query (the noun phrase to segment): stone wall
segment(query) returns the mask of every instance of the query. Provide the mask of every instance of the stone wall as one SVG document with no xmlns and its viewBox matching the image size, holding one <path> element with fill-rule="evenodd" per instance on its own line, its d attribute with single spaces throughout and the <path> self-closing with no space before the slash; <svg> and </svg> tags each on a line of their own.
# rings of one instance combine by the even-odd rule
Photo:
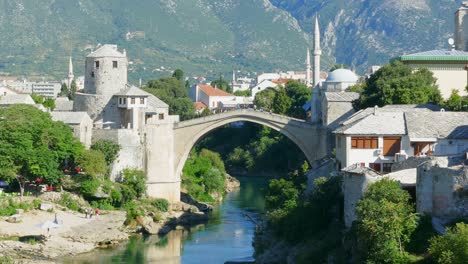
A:
<svg viewBox="0 0 468 264">
<path fill-rule="evenodd" d="M 418 169 L 416 190 L 417 206 L 417 212 L 423 214 L 430 214 L 437 217 L 446 218 L 451 218 L 468 217 L 468 167 L 464 165 L 460 165 L 451 167 L 444 167 L 443 164 L 436 159 L 423 163 Z"/>
<path fill-rule="evenodd" d="M 131 168 L 135 169 L 144 170 L 144 159 L 145 159 L 143 143 L 140 136 L 138 132 L 132 130 L 124 129 L 93 129 L 93 142 L 94 142 L 100 139 L 109 140 L 119 144 L 121 146 L 121 150 L 119 151 L 119 155 L 116 160 L 111 166 L 110 180 L 116 181 L 121 176 L 121 172 L 126 168 Z"/>
</svg>

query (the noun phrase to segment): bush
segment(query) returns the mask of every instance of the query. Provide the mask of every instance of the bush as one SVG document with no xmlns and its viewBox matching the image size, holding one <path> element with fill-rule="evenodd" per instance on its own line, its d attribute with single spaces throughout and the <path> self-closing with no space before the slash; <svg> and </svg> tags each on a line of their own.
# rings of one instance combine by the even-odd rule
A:
<svg viewBox="0 0 468 264">
<path fill-rule="evenodd" d="M 125 224 L 128 225 L 131 221 L 136 219 L 136 217 L 145 215 L 144 214 L 144 213 L 138 206 L 135 202 L 131 201 L 132 202 L 127 203 L 125 207 L 127 213 L 126 218 Z"/>
<path fill-rule="evenodd" d="M 94 196 L 100 185 L 100 181 L 93 179 L 88 179 L 90 180 L 86 180 L 81 183 L 81 193 L 84 197 L 88 199 Z"/>
<path fill-rule="evenodd" d="M 108 166 L 113 163 L 118 156 L 119 152 L 121 148 L 120 145 L 109 140 L 97 140 L 91 147 L 91 149 L 99 151 L 104 155 L 105 159 L 106 162 Z"/>
<path fill-rule="evenodd" d="M 26 211 L 33 209 L 34 205 L 29 203 L 22 202 L 18 203 L 15 202 L 11 199 L 9 199 L 7 205 L 1 208 L 0 209 L 0 216 L 10 216 L 16 214 L 16 209 L 22 209 Z"/>
<path fill-rule="evenodd" d="M 462 223 L 457 223 L 455 227 L 448 228 L 446 235 L 441 236 L 437 236 L 430 239 L 430 243 L 429 252 L 433 260 L 437 263 L 451 264 L 460 263 L 468 263 L 468 224 Z"/>
<path fill-rule="evenodd" d="M 92 150 L 85 150 L 77 159 L 77 164 L 84 169 L 85 173 L 93 177 L 100 177 L 104 176 L 107 172 L 108 168 L 105 158 L 104 154 L 103 154 L 99 151 L 90 149 Z"/>
<path fill-rule="evenodd" d="M 123 174 L 124 179 L 123 180 L 122 185 L 126 185 L 132 189 L 135 193 L 137 198 L 141 198 L 146 192 L 146 176 L 144 172 L 140 170 L 130 169 L 124 169 Z"/>
<path fill-rule="evenodd" d="M 151 202 L 151 206 L 152 205 L 160 211 L 163 212 L 167 212 L 169 208 L 169 203 L 166 199 L 158 198 L 159 199 L 155 199 Z"/>
<path fill-rule="evenodd" d="M 72 198 L 72 196 L 68 193 L 62 193 L 61 198 L 58 202 L 61 205 L 66 207 L 71 210 L 75 211 L 79 211 L 80 210 L 80 206 L 78 202 Z"/>
<path fill-rule="evenodd" d="M 223 194 L 224 192 L 225 180 L 225 174 L 216 168 L 212 168 L 203 176 L 202 181 L 202 182 L 205 187 L 206 192 L 211 193 L 215 193 Z"/>
</svg>

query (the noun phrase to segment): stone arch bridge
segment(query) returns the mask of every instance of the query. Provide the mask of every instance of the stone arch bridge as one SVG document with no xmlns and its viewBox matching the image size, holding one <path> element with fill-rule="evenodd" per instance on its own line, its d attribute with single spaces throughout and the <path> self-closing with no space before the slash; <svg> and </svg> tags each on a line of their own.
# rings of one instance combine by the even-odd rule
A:
<svg viewBox="0 0 468 264">
<path fill-rule="evenodd" d="M 146 166 L 148 178 L 148 195 L 155 197 L 163 197 L 171 201 L 180 201 L 180 191 L 181 175 L 183 167 L 193 146 L 208 133 L 224 125 L 235 122 L 244 121 L 260 124 L 271 128 L 283 134 L 297 145 L 303 152 L 310 163 L 327 155 L 327 150 L 326 139 L 327 133 L 325 129 L 302 120 L 269 113 L 245 109 L 241 109 L 176 123 L 154 125 L 147 129 L 146 148 Z"/>
</svg>

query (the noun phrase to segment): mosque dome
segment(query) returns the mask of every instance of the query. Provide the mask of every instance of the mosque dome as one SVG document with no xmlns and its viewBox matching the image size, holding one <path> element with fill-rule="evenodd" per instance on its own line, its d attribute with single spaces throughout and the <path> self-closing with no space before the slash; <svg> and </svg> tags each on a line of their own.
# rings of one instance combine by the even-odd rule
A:
<svg viewBox="0 0 468 264">
<path fill-rule="evenodd" d="M 336 82 L 353 83 L 357 83 L 358 79 L 358 77 L 355 73 L 348 69 L 336 69 L 328 74 L 328 76 L 326 80 L 326 82 Z"/>
</svg>

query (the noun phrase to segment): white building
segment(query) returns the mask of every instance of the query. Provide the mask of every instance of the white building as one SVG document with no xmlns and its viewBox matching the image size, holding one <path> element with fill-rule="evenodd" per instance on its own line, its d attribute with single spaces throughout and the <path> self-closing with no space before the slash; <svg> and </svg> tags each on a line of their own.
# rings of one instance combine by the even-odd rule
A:
<svg viewBox="0 0 468 264">
<path fill-rule="evenodd" d="M 20 94 L 21 92 L 14 89 L 10 87 L 6 86 L 4 86 L 0 85 L 0 97 L 3 96 L 14 94 Z"/>
<path fill-rule="evenodd" d="M 32 93 L 43 96 L 49 98 L 56 98 L 59 93 L 60 93 L 61 87 L 61 83 L 59 82 L 30 82 L 26 80 L 21 81 L 9 82 L 8 85 L 9 86 L 16 90 L 22 92 L 20 93 L 32 94 Z"/>
<path fill-rule="evenodd" d="M 275 89 L 279 86 L 278 82 L 274 82 L 269 80 L 264 80 L 251 88 L 251 97 L 255 98 L 256 94 L 269 88 L 271 88 Z"/>
<path fill-rule="evenodd" d="M 458 112 L 431 111 L 431 106 L 423 106 L 408 105 L 404 106 L 390 106 L 382 108 L 370 108 L 359 111 L 342 123 L 340 127 L 334 131 L 336 135 L 336 156 L 340 169 L 353 165 L 365 166 L 380 172 L 390 172 L 391 166 L 395 161 L 400 161 L 412 156 L 421 156 L 430 155 L 437 156 L 460 155 L 468 151 L 468 113 Z"/>
</svg>

